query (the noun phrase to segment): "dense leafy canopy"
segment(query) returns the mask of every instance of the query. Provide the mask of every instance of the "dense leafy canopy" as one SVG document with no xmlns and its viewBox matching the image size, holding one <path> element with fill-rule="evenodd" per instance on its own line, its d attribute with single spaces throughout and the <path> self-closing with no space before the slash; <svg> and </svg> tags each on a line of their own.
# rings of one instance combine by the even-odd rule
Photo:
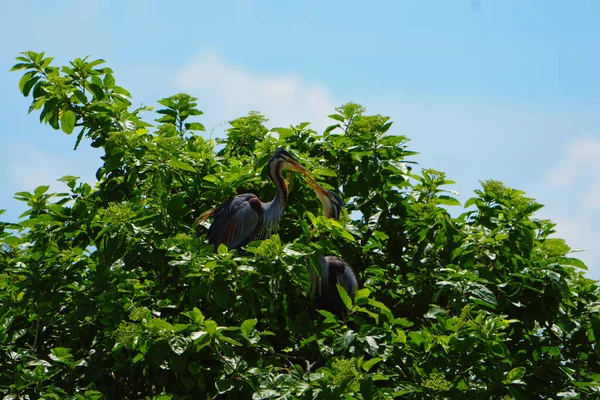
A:
<svg viewBox="0 0 600 400">
<path fill-rule="evenodd" d="M 62 177 L 70 193 L 48 193 L 48 185 L 14 195 L 29 206 L 18 223 L 0 223 L 0 391 L 9 398 L 148 398 L 332 398 L 565 398 L 590 395 L 600 388 L 598 341 L 600 334 L 599 286 L 583 276 L 584 263 L 566 255 L 571 251 L 562 239 L 550 239 L 554 224 L 532 216 L 542 205 L 497 181 L 486 181 L 464 205 L 465 213 L 453 218 L 447 207 L 460 206 L 444 173 L 427 169 L 416 175 L 409 166 L 415 153 L 407 149 L 408 138 L 389 133 L 392 123 L 382 115 L 367 115 L 365 108 L 353 103 L 342 105 L 330 117 L 334 123 L 321 134 L 310 129 L 309 123 L 268 131 L 265 117 L 255 112 L 230 122 L 226 137 L 214 143 L 203 138 L 196 99 L 184 93 L 160 100 L 154 127 L 140 117 L 147 108 L 132 109 L 129 92 L 115 83 L 112 70 L 100 60 L 77 59 L 62 68 L 53 67 L 44 53 L 24 52 L 13 69 L 25 71 L 18 88 L 32 100 L 30 111 L 39 110 L 40 121 L 68 134 L 76 132 L 75 148 L 83 139 L 104 150 L 95 188 L 73 176 Z M 268 202 L 275 192 L 264 166 L 276 147 L 288 148 L 327 187 L 342 194 L 349 212 L 339 221 L 327 220 L 315 195 L 297 173 L 286 174 L 292 192 L 277 235 L 250 243 L 243 254 L 222 246 L 215 251 L 206 242 L 207 226 L 195 223 L 200 215 L 236 194 L 251 192 Z M 361 287 L 354 300 L 344 298 L 350 309 L 347 322 L 311 306 L 309 268 L 319 269 L 314 254 L 340 255 L 356 270 Z"/>
</svg>

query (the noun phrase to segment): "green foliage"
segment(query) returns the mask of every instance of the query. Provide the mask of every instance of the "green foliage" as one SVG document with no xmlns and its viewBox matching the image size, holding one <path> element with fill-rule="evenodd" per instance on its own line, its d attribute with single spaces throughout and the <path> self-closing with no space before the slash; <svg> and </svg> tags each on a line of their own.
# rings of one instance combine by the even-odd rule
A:
<svg viewBox="0 0 600 400">
<path fill-rule="evenodd" d="M 413 174 L 407 137 L 390 134 L 390 118 L 371 114 L 355 102 L 342 105 L 330 116 L 334 123 L 321 134 L 304 124 L 267 131 L 265 117 L 255 112 L 232 121 L 219 150 L 197 133 L 205 127 L 188 119 L 202 115 L 193 97 L 182 93 L 162 100 L 155 129 L 138 116 L 144 109 L 131 109 L 129 92 L 117 85 L 112 71 L 99 60 L 75 59 L 69 66 L 53 67 L 43 53 L 24 52 L 13 69 L 24 71 L 18 89 L 33 101 L 29 111 L 40 111 L 40 121 L 68 134 L 77 129 L 76 148 L 84 136 L 104 152 L 94 188 L 71 175 L 60 178 L 69 187 L 69 193 L 48 193 L 48 185 L 14 195 L 29 206 L 18 223 L 0 222 L 0 391 L 7 398 L 144 399 L 206 398 L 417 398 L 533 398 L 594 397 L 600 387 L 597 340 L 600 336 L 600 304 L 597 284 L 583 276 L 584 263 L 568 255 L 570 249 L 563 240 L 550 238 L 554 225 L 533 215 L 542 206 L 500 182 L 486 181 L 466 203 L 463 215 L 452 217 L 446 208 L 460 206 L 443 172 L 426 169 Z M 289 203 L 276 236 L 249 244 L 243 254 L 220 246 L 215 253 L 206 242 L 207 227 L 197 223 L 199 215 L 236 194 L 251 192 L 268 201 L 275 191 L 263 166 L 279 145 L 291 150 L 325 187 L 343 194 L 349 212 L 339 222 L 323 218 L 320 202 L 297 174 L 288 173 Z M 362 286 L 353 299 L 340 292 L 350 311 L 346 322 L 311 306 L 309 268 L 318 268 L 314 254 L 340 255 L 353 267 Z"/>
</svg>

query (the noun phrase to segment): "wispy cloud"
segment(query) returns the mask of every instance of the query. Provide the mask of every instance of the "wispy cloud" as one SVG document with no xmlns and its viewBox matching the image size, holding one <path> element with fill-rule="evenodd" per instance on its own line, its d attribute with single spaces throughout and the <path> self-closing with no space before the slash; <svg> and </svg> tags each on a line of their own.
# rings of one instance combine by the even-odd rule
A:
<svg viewBox="0 0 600 400">
<path fill-rule="evenodd" d="M 545 178 L 546 184 L 551 188 L 557 189 L 566 188 L 578 184 L 586 185 L 586 181 L 588 182 L 590 189 L 596 188 L 600 178 L 600 136 L 587 136 L 574 139 L 568 145 L 566 153 L 562 158 L 551 170 Z"/>
<path fill-rule="evenodd" d="M 292 72 L 278 75 L 256 73 L 226 60 L 217 52 L 203 52 L 182 68 L 175 79 L 178 90 L 186 91 L 199 98 L 199 106 L 209 117 L 220 118 L 220 122 L 246 115 L 250 110 L 256 110 L 266 115 L 270 120 L 268 126 L 287 126 L 307 121 L 316 129 L 322 129 L 330 123 L 326 116 L 334 111 L 335 104 L 329 91 L 321 84 L 305 82 L 298 74 Z"/>
<path fill-rule="evenodd" d="M 63 183 L 56 180 L 66 175 L 74 175 L 79 176 L 81 181 L 95 185 L 95 171 L 98 164 L 90 162 L 90 159 L 97 159 L 98 151 L 94 149 L 88 149 L 84 151 L 58 154 L 27 142 L 8 142 L 5 158 L 2 160 L 3 174 L 0 178 L 6 184 L 3 203 L 15 192 L 25 191 L 32 192 L 39 186 L 50 185 L 49 192 L 58 193 L 68 191 L 68 187 Z M 12 203 L 9 208 L 10 217 L 14 219 L 22 210 L 22 203 Z"/>
<path fill-rule="evenodd" d="M 600 241 L 600 136 L 583 136 L 572 140 L 567 146 L 564 154 L 545 176 L 544 183 L 548 194 L 564 199 L 565 193 L 578 194 L 569 196 L 568 203 L 564 204 L 562 213 L 553 216 L 552 220 L 556 223 L 558 236 L 563 237 L 572 248 L 580 248 L 587 251 L 578 255 L 590 266 L 589 276 L 600 280 L 600 252 L 597 247 Z"/>
</svg>

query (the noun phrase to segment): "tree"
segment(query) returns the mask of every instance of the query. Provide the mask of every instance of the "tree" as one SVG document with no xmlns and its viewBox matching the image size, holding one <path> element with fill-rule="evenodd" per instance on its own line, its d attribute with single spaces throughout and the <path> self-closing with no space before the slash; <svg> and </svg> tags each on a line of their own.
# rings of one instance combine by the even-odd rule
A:
<svg viewBox="0 0 600 400">
<path fill-rule="evenodd" d="M 85 139 L 104 151 L 94 188 L 71 175 L 60 178 L 69 188 L 69 193 L 48 193 L 48 185 L 14 195 L 29 206 L 19 221 L 0 224 L 0 390 L 9 398 L 149 398 L 344 398 L 560 398 L 592 395 L 600 389 L 597 339 L 600 335 L 599 286 L 583 276 L 584 263 L 568 256 L 570 249 L 563 240 L 550 238 L 554 225 L 533 215 L 542 205 L 497 181 L 484 181 L 459 217 L 451 217 L 446 208 L 462 206 L 447 186 L 453 184 L 442 172 L 426 169 L 416 175 L 408 165 L 415 162 L 406 137 L 389 133 L 392 123 L 387 116 L 369 115 L 358 103 L 343 104 L 330 117 L 335 124 L 318 134 L 307 123 L 268 131 L 265 117 L 255 112 L 233 121 L 218 153 L 213 142 L 203 139 L 196 99 L 183 93 L 162 100 L 154 126 L 140 117 L 147 108 L 132 108 L 129 92 L 116 85 L 113 73 L 101 60 L 76 59 L 67 66 L 54 67 L 44 53 L 24 52 L 13 69 L 25 72 L 18 85 L 23 95 L 32 98 L 30 111 L 39 111 L 40 121 L 68 134 L 76 131 L 75 148 Z M 326 187 L 344 194 L 348 213 L 339 222 L 324 218 L 317 200 L 298 175 L 288 174 L 291 196 L 277 235 L 250 243 L 243 254 L 220 246 L 216 252 L 205 242 L 207 227 L 196 223 L 198 216 L 238 193 L 251 192 L 268 199 L 274 190 L 263 167 L 278 146 L 292 150 Z M 309 299 L 310 267 L 319 273 L 315 253 L 339 255 L 356 270 L 361 286 L 354 299 L 343 298 L 349 309 L 347 324 L 325 311 L 315 311 Z"/>
</svg>

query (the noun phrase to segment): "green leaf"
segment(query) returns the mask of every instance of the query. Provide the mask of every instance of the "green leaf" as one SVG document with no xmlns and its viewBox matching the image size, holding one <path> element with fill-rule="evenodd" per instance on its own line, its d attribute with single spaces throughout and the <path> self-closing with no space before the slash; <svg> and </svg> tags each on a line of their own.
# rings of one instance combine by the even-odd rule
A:
<svg viewBox="0 0 600 400">
<path fill-rule="evenodd" d="M 174 168 L 183 170 L 195 173 L 197 172 L 194 167 L 184 162 L 174 158 L 169 159 L 169 165 Z"/>
<path fill-rule="evenodd" d="M 143 360 L 144 359 L 144 355 L 140 353 L 139 353 L 132 359 L 132 363 L 135 364 L 138 362 Z"/>
<path fill-rule="evenodd" d="M 218 394 L 223 394 L 228 392 L 234 388 L 234 382 L 230 378 L 222 377 L 215 382 L 216 389 L 217 387 Z"/>
<path fill-rule="evenodd" d="M 249 337 L 251 332 L 253 331 L 257 323 L 257 319 L 255 317 L 254 319 L 250 319 L 246 320 L 242 323 L 240 327 L 242 335 L 246 337 Z"/>
<path fill-rule="evenodd" d="M 481 201 L 480 199 L 476 197 L 472 197 L 467 200 L 464 205 L 464 208 L 467 208 L 471 206 L 472 205 L 477 204 Z"/>
<path fill-rule="evenodd" d="M 49 186 L 47 185 L 43 185 L 38 187 L 34 190 L 34 194 L 35 198 L 39 198 L 49 190 Z M 24 192 L 19 192 L 22 193 Z"/>
<path fill-rule="evenodd" d="M 340 126 L 339 124 L 335 124 L 327 127 L 324 132 L 325 135 L 329 134 L 330 132 L 338 128 L 340 128 Z"/>
<path fill-rule="evenodd" d="M 347 309 L 351 309 L 352 307 L 352 301 L 348 294 L 344 288 L 344 287 L 338 284 L 336 284 L 337 289 L 341 299 Z"/>
<path fill-rule="evenodd" d="M 352 331 L 353 330 L 348 330 L 342 335 L 335 339 L 333 343 L 333 347 L 335 352 L 340 352 L 346 350 L 353 343 L 357 336 L 356 332 Z"/>
<path fill-rule="evenodd" d="M 75 126 L 76 120 L 76 115 L 73 111 L 69 110 L 67 110 L 62 114 L 61 121 L 61 127 L 62 131 L 68 134 L 71 134 Z"/>
<path fill-rule="evenodd" d="M 328 168 L 316 168 L 312 171 L 314 175 L 336 177 L 337 175 L 334 171 Z"/>
<path fill-rule="evenodd" d="M 330 118 L 336 120 L 340 122 L 344 122 L 345 120 L 345 119 L 342 115 L 336 114 L 332 114 L 327 116 Z"/>
<path fill-rule="evenodd" d="M 131 94 L 126 90 L 123 88 L 118 86 L 114 86 L 112 89 L 114 94 L 115 93 L 120 94 L 126 97 L 131 98 Z"/>
<path fill-rule="evenodd" d="M 437 205 L 438 204 L 452 206 L 461 206 L 460 202 L 456 199 L 450 196 L 445 195 L 441 195 L 436 198 Z"/>
<path fill-rule="evenodd" d="M 14 194 L 14 198 L 21 201 L 26 201 L 30 200 L 33 196 L 32 194 L 28 192 L 23 191 L 21 192 L 17 192 Z"/>
<path fill-rule="evenodd" d="M 185 337 L 178 336 L 176 336 L 169 339 L 169 344 L 171 348 L 171 349 L 175 354 L 180 355 L 184 353 L 190 343 L 190 339 L 189 339 Z"/>
<path fill-rule="evenodd" d="M 405 318 L 395 318 L 393 321 L 394 324 L 396 325 L 396 324 L 406 328 L 414 326 L 414 323 L 411 321 Z"/>
<path fill-rule="evenodd" d="M 498 305 L 498 303 L 495 295 L 488 289 L 485 286 L 481 285 L 477 285 L 476 289 L 472 291 L 473 295 L 481 300 L 482 300 L 489 305 L 494 307 Z"/>
<path fill-rule="evenodd" d="M 372 358 L 366 361 L 362 364 L 362 368 L 367 372 L 376 364 L 383 360 L 379 357 L 374 357 L 376 358 Z"/>
<path fill-rule="evenodd" d="M 103 83 L 106 88 L 111 89 L 115 86 L 115 80 L 112 74 L 106 74 L 104 78 Z"/>
<path fill-rule="evenodd" d="M 29 69 L 34 67 L 34 64 L 32 63 L 18 63 L 14 65 L 13 66 L 10 70 L 10 72 L 25 69 Z"/>
<path fill-rule="evenodd" d="M 102 100 L 104 97 L 104 92 L 102 88 L 98 85 L 93 83 L 90 83 L 89 86 L 90 91 L 93 93 L 95 99 L 98 100 Z"/>
<path fill-rule="evenodd" d="M 561 261 L 561 265 L 565 265 L 574 266 L 576 267 L 587 271 L 589 269 L 588 268 L 584 262 L 578 259 L 574 258 L 567 257 L 563 257 Z"/>
<path fill-rule="evenodd" d="M 509 383 L 520 379 L 524 376 L 526 372 L 526 368 L 524 367 L 517 367 L 510 370 L 507 374 L 506 381 Z"/>
<path fill-rule="evenodd" d="M 396 329 L 396 331 L 397 341 L 401 343 L 405 343 L 407 339 L 406 334 L 403 330 L 399 329 Z"/>
<path fill-rule="evenodd" d="M 91 68 L 98 65 L 103 64 L 106 62 L 105 60 L 101 59 L 97 59 L 88 63 L 88 67 Z"/>
<path fill-rule="evenodd" d="M 361 299 L 368 298 L 371 292 L 368 288 L 364 288 L 359 290 L 355 293 L 355 301 L 357 301 Z"/>
<path fill-rule="evenodd" d="M 185 123 L 185 125 L 184 125 L 186 130 L 190 130 L 205 131 L 205 128 L 203 124 L 194 122 L 195 123 Z"/>
<path fill-rule="evenodd" d="M 243 346 L 243 344 L 233 339 L 219 333 L 218 336 L 219 340 L 232 344 L 236 346 Z"/>
<path fill-rule="evenodd" d="M 365 351 L 372 356 L 376 356 L 378 352 L 379 348 L 379 346 L 377 342 L 373 336 L 367 336 L 365 339 L 365 345 L 366 343 Z"/>
<path fill-rule="evenodd" d="M 168 331 L 173 331 L 174 329 L 172 325 L 166 321 L 158 318 L 156 318 L 152 320 L 151 325 L 159 329 L 162 329 Z"/>
<path fill-rule="evenodd" d="M 36 85 L 40 79 L 39 75 L 29 80 L 24 84 L 22 92 L 24 96 L 29 96 L 29 95 L 31 91 Z"/>
<path fill-rule="evenodd" d="M 220 256 L 228 255 L 229 251 L 227 247 L 227 246 L 221 243 L 218 247 L 217 252 Z"/>
<path fill-rule="evenodd" d="M 25 88 L 26 84 L 35 76 L 37 72 L 35 71 L 32 71 L 25 73 L 22 77 L 19 82 L 19 89 L 26 98 L 28 95 L 28 90 L 26 93 Z"/>
</svg>

